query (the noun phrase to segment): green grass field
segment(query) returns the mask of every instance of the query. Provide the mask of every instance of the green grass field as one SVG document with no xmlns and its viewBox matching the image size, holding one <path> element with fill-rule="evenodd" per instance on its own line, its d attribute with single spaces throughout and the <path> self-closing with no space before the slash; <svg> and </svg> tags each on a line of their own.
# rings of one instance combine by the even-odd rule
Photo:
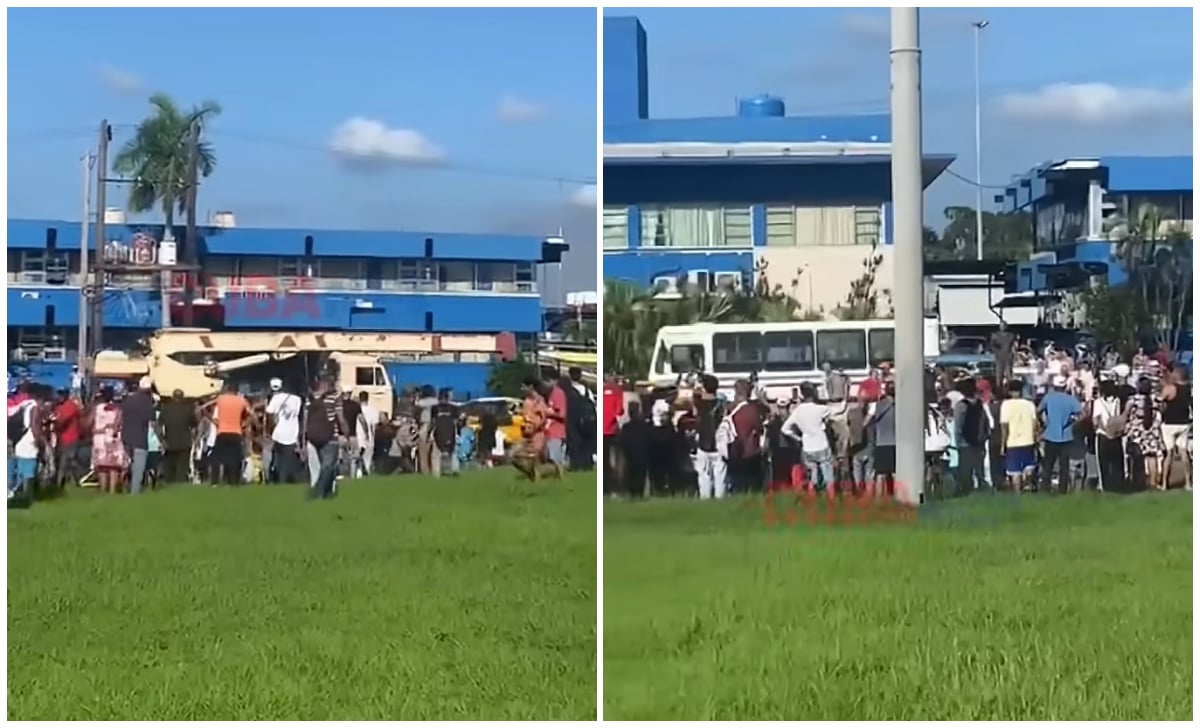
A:
<svg viewBox="0 0 1200 728">
<path fill-rule="evenodd" d="M 596 580 L 595 475 L 572 476 L 564 483 L 521 484 L 510 469 L 438 481 L 412 476 L 344 485 L 336 501 L 305 503 L 301 486 L 257 486 L 234 490 L 181 486 L 140 497 L 101 497 L 84 492 L 8 514 L 8 706 L 10 719 L 286 719 L 291 720 L 594 719 L 596 711 Z"/>
<path fill-rule="evenodd" d="M 766 526 L 762 500 L 617 502 L 605 505 L 604 710 L 605 719 L 908 719 L 1039 719 L 1186 720 L 1192 717 L 1192 502 L 1189 493 L 1128 496 L 1077 496 L 1054 499 L 977 496 L 950 504 L 916 524 L 826 525 Z"/>
</svg>

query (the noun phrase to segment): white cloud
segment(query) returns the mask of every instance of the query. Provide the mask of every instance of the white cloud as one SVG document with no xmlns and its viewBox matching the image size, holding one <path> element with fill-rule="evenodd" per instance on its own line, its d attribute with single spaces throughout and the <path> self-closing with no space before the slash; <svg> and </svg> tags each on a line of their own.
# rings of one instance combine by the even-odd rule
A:
<svg viewBox="0 0 1200 728">
<path fill-rule="evenodd" d="M 102 81 L 109 90 L 118 95 L 134 95 L 142 92 L 143 88 L 142 79 L 136 74 L 116 67 L 107 63 L 102 63 L 98 68 L 98 72 Z"/>
<path fill-rule="evenodd" d="M 335 129 L 330 142 L 330 148 L 340 159 L 348 164 L 363 166 L 389 166 L 411 164 L 426 164 L 436 162 L 444 158 L 444 151 L 415 130 L 408 129 L 390 128 L 381 121 L 360 117 L 354 117 L 342 123 Z"/>
<path fill-rule="evenodd" d="M 519 123 L 535 120 L 543 116 L 545 112 L 544 108 L 535 103 L 509 95 L 506 95 L 500 99 L 497 110 L 497 116 L 502 122 L 511 123 Z"/>
<path fill-rule="evenodd" d="M 1116 86 L 1104 83 L 1061 83 L 1045 86 L 1034 91 L 1007 93 L 997 99 L 996 107 L 1002 115 L 1015 120 L 1031 122 L 1059 122 L 1088 127 L 1112 127 L 1169 122 L 1190 121 L 1192 114 L 1192 85 L 1190 81 L 1186 86 L 1175 89 L 1163 89 Z"/>
<path fill-rule="evenodd" d="M 571 195 L 569 201 L 572 205 L 580 207 L 595 208 L 597 204 L 597 189 L 595 185 L 583 185 L 577 189 Z"/>
</svg>

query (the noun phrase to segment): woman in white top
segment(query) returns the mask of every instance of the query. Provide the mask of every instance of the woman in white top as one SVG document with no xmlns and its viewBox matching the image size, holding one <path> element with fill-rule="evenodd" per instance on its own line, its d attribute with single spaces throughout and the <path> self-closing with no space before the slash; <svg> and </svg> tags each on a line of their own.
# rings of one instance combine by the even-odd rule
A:
<svg viewBox="0 0 1200 728">
<path fill-rule="evenodd" d="M 1123 438 L 1125 427 L 1115 381 L 1108 379 L 1099 383 L 1098 395 L 1091 403 L 1091 417 L 1096 433 L 1096 455 L 1099 466 L 1099 490 L 1121 491 L 1125 481 L 1125 460 Z"/>
</svg>

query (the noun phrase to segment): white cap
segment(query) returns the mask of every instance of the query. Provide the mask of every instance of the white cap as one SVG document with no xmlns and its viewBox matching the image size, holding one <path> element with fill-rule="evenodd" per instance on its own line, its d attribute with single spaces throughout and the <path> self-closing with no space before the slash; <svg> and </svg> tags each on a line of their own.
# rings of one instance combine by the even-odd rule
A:
<svg viewBox="0 0 1200 728">
<path fill-rule="evenodd" d="M 1130 373 L 1130 367 L 1125 364 L 1118 364 L 1113 367 L 1112 371 L 1115 377 L 1122 379 L 1127 378 Z"/>
<path fill-rule="evenodd" d="M 280 391 L 282 388 L 282 383 L 281 379 L 277 378 L 272 378 L 269 383 L 271 391 Z"/>
<path fill-rule="evenodd" d="M 1056 375 L 1052 381 L 1053 386 L 1057 388 L 1063 388 L 1067 386 L 1068 380 L 1066 376 L 1060 375 Z"/>
<path fill-rule="evenodd" d="M 150 376 L 143 376 L 139 381 L 138 386 L 140 390 L 150 390 L 152 387 L 152 382 Z"/>
</svg>

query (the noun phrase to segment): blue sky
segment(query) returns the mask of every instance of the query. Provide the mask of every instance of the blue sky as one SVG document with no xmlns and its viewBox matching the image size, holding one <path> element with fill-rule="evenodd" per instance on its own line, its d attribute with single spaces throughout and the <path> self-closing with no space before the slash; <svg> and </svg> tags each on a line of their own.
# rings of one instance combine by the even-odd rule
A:
<svg viewBox="0 0 1200 728">
<path fill-rule="evenodd" d="M 1129 154 L 1191 154 L 1192 13 L 1191 9 L 922 9 L 922 30 L 925 151 L 959 154 L 951 169 L 974 180 L 974 85 L 972 20 L 988 19 L 981 46 L 981 83 L 983 103 L 983 183 L 998 184 L 1044 160 L 1080 155 Z M 786 100 L 789 114 L 886 113 L 888 101 L 888 9 L 606 9 L 608 16 L 637 15 L 647 31 L 651 117 L 732 116 L 736 98 L 769 92 Z M 974 204 L 974 188 L 945 174 L 927 193 L 927 222 L 941 228 L 941 209 L 950 204 Z"/>
<path fill-rule="evenodd" d="M 594 258 L 594 214 L 580 185 L 596 177 L 596 14 L 594 9 L 212 9 L 16 9 L 8 11 L 9 216 L 78 218 L 80 206 L 79 157 L 94 144 L 96 126 L 104 116 L 115 124 L 133 125 L 146 114 L 148 94 L 163 90 L 185 106 L 211 98 L 225 108 L 210 130 L 220 165 L 201 191 L 200 211 L 233 209 L 242 225 L 384 228 L 551 233 L 560 223 L 582 237 Z M 371 159 L 377 164 L 352 164 L 331 149 L 333 145 Z M 205 38 L 191 56 L 181 40 L 197 31 Z M 465 168 L 563 178 L 464 173 Z M 117 127 L 115 146 L 131 134 L 130 126 Z"/>
</svg>

